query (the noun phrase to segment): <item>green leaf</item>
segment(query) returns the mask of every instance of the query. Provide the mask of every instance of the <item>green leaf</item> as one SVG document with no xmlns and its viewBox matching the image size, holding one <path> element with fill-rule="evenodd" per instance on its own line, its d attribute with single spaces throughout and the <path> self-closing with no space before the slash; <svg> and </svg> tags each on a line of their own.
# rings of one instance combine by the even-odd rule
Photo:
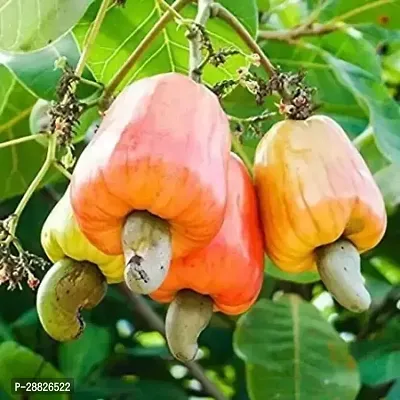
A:
<svg viewBox="0 0 400 400">
<path fill-rule="evenodd" d="M 400 363 L 400 347 L 398 339 L 400 332 L 400 322 L 394 320 L 385 327 L 383 334 L 377 335 L 373 340 L 366 340 L 359 342 L 352 343 L 352 352 L 357 359 L 362 382 L 367 385 L 372 386 L 383 384 L 395 379 L 400 378 L 400 371 L 398 367 Z"/>
<path fill-rule="evenodd" d="M 370 262 L 392 285 L 396 285 L 400 284 L 400 269 L 399 265 L 395 263 L 390 259 L 383 256 L 380 257 L 374 257 L 370 259 Z M 396 254 L 398 249 L 396 246 Z"/>
<path fill-rule="evenodd" d="M 361 377 L 361 381 L 365 384 L 372 386 L 382 384 L 398 378 L 400 378 L 400 373 L 399 369 L 400 361 L 400 350 L 389 353 L 377 354 L 361 359 L 358 363 Z"/>
<path fill-rule="evenodd" d="M 14 339 L 12 331 L 7 323 L 0 316 L 0 341 L 7 341 L 12 340 Z"/>
<path fill-rule="evenodd" d="M 19 318 L 14 321 L 11 326 L 14 329 L 29 327 L 33 325 L 37 325 L 39 324 L 39 320 L 36 308 L 31 308 L 31 309 L 26 311 L 26 312 L 19 316 Z"/>
<path fill-rule="evenodd" d="M 122 396 L 127 396 L 132 399 L 137 400 L 187 400 L 187 395 L 183 390 L 175 385 L 168 382 L 158 381 L 148 381 L 144 380 L 136 382 L 130 382 L 114 379 L 108 379 L 100 381 L 94 386 L 88 386 L 80 387 L 74 394 L 74 399 L 91 400 L 97 400 L 100 398 L 118 398 L 122 398 Z"/>
<path fill-rule="evenodd" d="M 340 31 L 333 32 L 328 35 L 318 36 L 310 39 L 311 43 L 318 46 L 333 55 L 337 58 L 355 65 L 358 66 L 367 72 L 377 80 L 380 80 L 381 76 L 381 65 L 375 47 L 362 37 L 363 36 L 361 32 L 353 28 L 348 28 Z"/>
<path fill-rule="evenodd" d="M 56 88 L 62 73 L 61 69 L 55 69 L 54 62 L 61 57 L 65 57 L 69 65 L 73 67 L 77 65 L 80 56 L 80 52 L 76 41 L 73 35 L 69 33 L 45 48 L 31 53 L 18 53 L 20 54 L 0 52 L 0 62 L 7 66 L 13 72 L 20 82 L 28 88 L 32 93 L 38 97 L 49 100 L 56 100 Z M 80 85 L 77 94 L 80 97 L 87 97 L 94 93 L 95 88 L 86 86 Z M 93 76 L 90 71 L 86 68 L 83 74 L 84 79 L 94 80 Z"/>
<path fill-rule="evenodd" d="M 270 57 L 272 62 L 276 65 L 280 66 L 285 71 L 295 71 L 306 70 L 306 82 L 308 86 L 317 88 L 316 99 L 316 103 L 321 105 L 320 112 L 333 118 L 340 123 L 351 138 L 355 137 L 365 129 L 368 123 L 368 118 L 365 110 L 361 108 L 354 95 L 345 84 L 338 80 L 331 67 L 321 55 L 319 47 L 314 46 L 307 44 L 300 46 L 296 46 L 270 41 L 262 48 Z"/>
<path fill-rule="evenodd" d="M 270 0 L 270 9 L 268 10 L 270 17 L 268 22 L 277 28 L 290 28 L 298 25 L 301 21 L 307 9 L 304 3 L 299 1 L 295 1 L 289 2 L 285 0 Z"/>
<path fill-rule="evenodd" d="M 364 132 L 355 139 L 353 143 L 359 151 L 368 166 L 371 173 L 375 174 L 391 164 L 389 160 L 385 157 L 379 149 L 377 145 L 376 135 L 374 133 L 371 127 L 368 127 Z"/>
<path fill-rule="evenodd" d="M 52 379 L 63 378 L 63 375 L 42 357 L 29 349 L 13 341 L 8 341 L 0 344 L 0 388 L 13 398 L 22 400 L 24 396 L 11 394 L 11 380 L 17 378 L 43 378 Z M 29 397 L 33 400 L 61 400 L 68 399 L 68 395 L 52 394 L 36 394 Z"/>
<path fill-rule="evenodd" d="M 400 380 L 399 378 L 391 388 L 387 396 L 386 395 L 386 400 L 398 400 L 400 397 Z"/>
<path fill-rule="evenodd" d="M 24 52 L 36 50 L 44 47 L 54 41 L 73 27 L 81 18 L 93 0 L 43 0 L 39 1 L 33 0 L 0 0 L 0 49 L 15 52 Z"/>
<path fill-rule="evenodd" d="M 285 295 L 275 302 L 268 300 L 261 300 L 246 314 L 239 319 L 234 339 L 236 354 L 246 362 L 249 395 L 252 400 L 278 399 L 283 400 L 330 400 L 334 399 L 349 400 L 354 400 L 360 386 L 356 363 L 349 353 L 348 348 L 331 325 L 326 321 L 314 306 L 302 300 L 297 295 Z"/>
<path fill-rule="evenodd" d="M 0 178 L 0 200 L 5 199 L 23 193 L 26 189 L 42 165 L 45 157 L 45 149 L 39 144 L 34 141 L 31 141 L 10 147 L 0 148 L 1 161 Z M 21 137 L 29 135 L 29 115 L 36 99 L 19 84 L 16 79 L 5 67 L 0 66 L 0 143 Z M 47 178 L 56 176 L 54 173 L 48 174 Z"/>
<path fill-rule="evenodd" d="M 400 41 L 400 30 L 394 30 L 386 29 L 380 26 L 373 24 L 364 24 L 357 26 L 357 29 L 361 31 L 365 36 L 368 41 L 377 46 L 383 42 L 389 43 L 395 41 Z"/>
<path fill-rule="evenodd" d="M 96 78 L 104 83 L 108 83 L 116 72 L 132 53 L 141 41 L 158 20 L 163 13 L 157 0 L 144 0 L 139 2 L 128 1 L 124 7 L 114 7 L 108 12 L 89 59 L 89 65 Z M 186 74 L 188 63 L 188 44 L 184 27 L 178 28 L 172 21 L 158 36 L 147 50 L 133 67 L 128 75 L 127 80 L 132 81 L 148 76 L 173 71 Z M 234 31 L 225 23 L 215 17 L 207 22 L 207 30 L 215 48 L 224 47 L 239 47 L 248 54 L 250 53 L 245 45 Z M 234 2 L 225 0 L 224 4 L 235 13 L 252 34 L 256 34 L 257 16 L 255 0 L 243 2 Z M 243 56 L 230 57 L 224 67 L 218 68 L 210 66 L 206 67 L 204 75 L 205 81 L 211 84 L 230 77 L 235 74 L 238 68 L 247 64 Z M 94 18 L 96 9 L 94 4 L 86 14 L 81 23 L 76 26 L 74 31 L 80 44 L 82 44 Z M 197 9 L 191 5 L 180 13 L 186 18 L 194 18 Z"/>
<path fill-rule="evenodd" d="M 398 211 L 400 203 L 400 183 L 398 179 L 400 173 L 400 169 L 399 165 L 395 164 L 391 164 L 378 171 L 374 176 L 374 177 L 380 189 L 384 199 L 386 208 L 388 215 L 391 215 Z"/>
<path fill-rule="evenodd" d="M 383 301 L 392 288 L 392 286 L 382 277 L 378 278 L 373 276 L 370 274 L 363 271 L 363 275 L 365 279 L 366 288 L 371 295 L 373 302 L 377 304 Z"/>
<path fill-rule="evenodd" d="M 257 0 L 257 5 L 260 12 L 267 12 L 269 10 L 270 6 L 270 0 Z"/>
<path fill-rule="evenodd" d="M 369 112 L 371 125 L 376 135 L 377 144 L 381 151 L 393 162 L 400 162 L 400 137 L 398 134 L 398 122 L 400 119 L 400 107 L 390 96 L 385 87 L 371 75 L 357 66 L 338 59 L 328 53 L 324 53 L 324 58 L 332 67 L 337 77 L 343 84 L 347 85 L 367 108 Z"/>
<path fill-rule="evenodd" d="M 90 372 L 96 367 L 100 366 L 107 358 L 111 351 L 111 335 L 108 329 L 88 323 L 82 336 L 78 340 L 71 342 L 60 344 L 59 355 L 60 369 L 66 376 L 74 378 L 76 383 L 84 382 Z"/>
<path fill-rule="evenodd" d="M 248 31 L 255 39 L 258 29 L 258 11 L 257 0 L 236 1 L 228 0 L 217 0 L 234 15 L 236 16 Z"/>
<path fill-rule="evenodd" d="M 399 5 L 398 0 L 330 0 L 320 16 L 320 21 L 325 22 L 334 19 L 337 21 L 344 21 L 349 24 L 360 24 L 373 23 L 384 28 L 395 29 L 399 29 L 400 21 Z M 312 0 L 311 2 L 315 7 L 320 4 L 320 0 Z"/>
<path fill-rule="evenodd" d="M 265 257 L 265 272 L 269 275 L 277 279 L 295 282 L 300 283 L 310 283 L 315 282 L 320 280 L 319 274 L 316 272 L 304 272 L 296 274 L 292 274 L 281 270 L 267 257 Z"/>
</svg>

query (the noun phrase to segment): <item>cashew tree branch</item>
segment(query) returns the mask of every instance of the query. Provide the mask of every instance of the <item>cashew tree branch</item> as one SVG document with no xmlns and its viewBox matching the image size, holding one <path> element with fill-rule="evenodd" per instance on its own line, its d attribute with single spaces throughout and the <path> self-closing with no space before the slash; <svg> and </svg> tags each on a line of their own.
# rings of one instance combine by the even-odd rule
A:
<svg viewBox="0 0 400 400">
<path fill-rule="evenodd" d="M 149 327 L 159 332 L 165 337 L 165 325 L 160 317 L 146 302 L 141 296 L 133 294 L 124 284 L 120 284 L 119 287 L 122 293 L 127 297 L 135 312 L 141 315 L 148 323 Z M 195 379 L 196 379 L 201 383 L 205 391 L 216 400 L 227 400 L 227 398 L 218 388 L 206 375 L 202 367 L 196 361 L 192 361 L 184 364 Z"/>
<path fill-rule="evenodd" d="M 259 39 L 267 40 L 284 41 L 289 42 L 298 39 L 302 37 L 313 36 L 320 36 L 331 33 L 338 30 L 344 26 L 340 23 L 336 23 L 334 24 L 320 24 L 302 25 L 296 28 L 289 30 L 267 31 L 260 31 L 258 35 Z"/>
<path fill-rule="evenodd" d="M 274 76 L 276 72 L 275 68 L 271 62 L 253 38 L 246 29 L 236 17 L 228 10 L 219 3 L 213 3 L 211 7 L 211 12 L 213 17 L 219 18 L 229 24 L 241 38 L 243 40 L 250 50 L 257 54 L 260 58 L 260 62 L 262 66 L 269 76 Z"/>
<path fill-rule="evenodd" d="M 201 82 L 201 71 L 200 66 L 202 65 L 201 42 L 201 38 L 202 36 L 198 26 L 204 27 L 207 21 L 210 16 L 210 11 L 213 0 L 198 0 L 198 9 L 196 17 L 194 23 L 196 24 L 190 30 L 187 36 L 189 40 L 189 74 L 191 78 L 195 81 L 199 83 Z"/>
</svg>

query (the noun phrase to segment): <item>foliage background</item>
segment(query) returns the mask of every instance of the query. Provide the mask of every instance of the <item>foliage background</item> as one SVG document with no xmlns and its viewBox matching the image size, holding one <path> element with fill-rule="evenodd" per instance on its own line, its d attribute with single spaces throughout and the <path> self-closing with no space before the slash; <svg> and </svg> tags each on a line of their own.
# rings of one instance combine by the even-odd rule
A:
<svg viewBox="0 0 400 400">
<path fill-rule="evenodd" d="M 363 272 L 374 301 L 371 310 L 360 315 L 350 314 L 334 302 L 313 274 L 289 275 L 282 273 L 266 259 L 264 288 L 256 307 L 237 320 L 217 315 L 201 337 L 202 354 L 199 362 L 210 379 L 232 400 L 269 400 L 400 399 L 400 323 L 398 311 L 400 296 L 399 211 L 400 191 L 400 1 L 396 0 L 220 0 L 237 17 L 254 38 L 258 32 L 266 32 L 259 42 L 271 61 L 285 71 L 305 69 L 307 83 L 318 88 L 317 97 L 321 112 L 332 117 L 344 127 L 366 160 L 384 195 L 389 216 L 388 230 L 381 244 L 363 257 Z M 110 287 L 106 299 L 85 318 L 89 325 L 81 339 L 67 344 L 56 343 L 42 331 L 35 309 L 35 293 L 27 289 L 11 292 L 2 286 L 0 292 L 0 399 L 12 399 L 10 382 L 13 377 L 73 377 L 77 386 L 73 399 L 170 399 L 207 398 L 207 394 L 186 369 L 171 358 L 161 335 L 151 329 L 146 315 L 138 311 L 118 287 Z M 38 98 L 53 100 L 60 71 L 54 69 L 54 60 L 63 55 L 71 65 L 76 65 L 84 39 L 100 5 L 99 1 L 44 1 L 0 0 L 0 143 L 30 134 L 29 115 Z M 163 12 L 159 2 L 152 0 L 127 0 L 125 7 L 114 6 L 109 10 L 88 62 L 84 77 L 107 84 Z M 31 142 L 0 149 L 0 217 L 13 212 L 20 198 L 44 160 L 45 148 L 40 142 Z M 128 77 L 129 81 L 168 71 L 187 73 L 188 48 L 183 29 L 171 22 L 134 66 Z M 22 216 L 17 233 L 25 249 L 45 257 L 39 241 L 41 225 L 68 183 L 58 172 L 52 171 L 32 198 Z M 267 107 L 274 108 L 275 97 L 262 107 L 256 105 L 252 96 L 243 89 L 237 89 L 223 101 L 224 109 L 234 117 L 245 118 L 259 114 Z M 236 46 L 249 53 L 245 45 L 226 23 L 215 18 L 209 21 L 207 29 L 215 47 Z M 206 67 L 205 82 L 211 84 L 232 77 L 246 60 L 240 56 L 230 58 L 223 68 Z M 98 117 L 95 109 L 83 115 L 77 134 L 77 152 L 84 147 L 88 139 L 87 129 Z M 332 32 L 318 35 L 305 35 L 310 19 L 324 25 L 342 24 Z M 242 135 L 244 151 L 251 159 L 259 138 L 250 129 Z M 38 23 L 38 11 L 44 14 L 55 10 L 54 19 L 43 25 Z M 181 12 L 186 17 L 193 18 L 197 9 L 191 5 Z M 165 307 L 147 301 L 161 317 L 165 314 Z M 78 95 L 83 98 L 94 92 L 92 88 L 84 86 Z M 305 28 L 298 38 L 290 36 L 299 26 Z M 264 131 L 276 120 L 270 119 L 262 125 Z M 34 399 L 63 397 L 35 395 Z"/>
</svg>

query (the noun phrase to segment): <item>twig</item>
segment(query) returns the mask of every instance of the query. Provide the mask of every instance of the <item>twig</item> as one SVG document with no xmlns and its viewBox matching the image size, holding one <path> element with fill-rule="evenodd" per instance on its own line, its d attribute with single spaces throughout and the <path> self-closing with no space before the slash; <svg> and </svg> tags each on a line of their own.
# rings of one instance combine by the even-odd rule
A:
<svg viewBox="0 0 400 400">
<path fill-rule="evenodd" d="M 47 134 L 36 134 L 34 135 L 24 136 L 19 138 L 10 140 L 5 142 L 0 143 L 0 149 L 26 142 L 39 139 L 40 138 L 44 138 L 48 136 Z"/>
<path fill-rule="evenodd" d="M 165 336 L 165 327 L 164 323 L 157 313 L 146 303 L 142 297 L 134 294 L 127 288 L 125 284 L 120 284 L 119 286 L 121 290 L 129 300 L 135 311 L 141 315 L 148 323 L 149 327 L 159 332 Z M 201 366 L 197 362 L 193 361 L 184 364 L 193 376 L 195 378 L 201 383 L 205 391 L 216 400 L 228 400 L 224 395 L 206 375 Z"/>
<path fill-rule="evenodd" d="M 33 194 L 44 178 L 55 158 L 56 148 L 57 144 L 56 140 L 56 136 L 52 136 L 49 140 L 46 158 L 42 166 L 37 174 L 25 192 L 23 196 L 13 214 L 12 222 L 10 224 L 9 231 L 9 235 L 6 241 L 7 245 L 14 240 L 14 238 L 19 219 L 22 213 L 30 199 Z"/>
<path fill-rule="evenodd" d="M 305 24 L 291 30 L 273 31 L 261 31 L 257 34 L 259 39 L 269 40 L 284 41 L 288 42 L 307 36 L 321 36 L 335 31 L 343 27 L 343 24 L 336 23 L 338 24 Z"/>
<path fill-rule="evenodd" d="M 148 33 L 136 48 L 134 51 L 118 71 L 111 80 L 105 89 L 103 96 L 103 104 L 106 104 L 113 93 L 129 72 L 135 63 L 140 57 L 156 37 L 174 16 L 170 10 L 167 10 Z M 178 11 L 191 2 L 191 0 L 177 0 L 172 4 L 171 8 Z"/>
<path fill-rule="evenodd" d="M 199 83 L 201 82 L 201 75 L 202 55 L 201 51 L 202 45 L 201 41 L 202 39 L 202 34 L 199 28 L 200 27 L 204 28 L 207 21 L 210 16 L 210 10 L 213 0 L 198 0 L 198 6 L 197 13 L 194 21 L 194 25 L 189 31 L 187 37 L 189 40 L 189 76 L 195 81 Z"/>
<path fill-rule="evenodd" d="M 274 76 L 276 72 L 275 68 L 268 58 L 256 42 L 235 16 L 219 3 L 213 3 L 211 6 L 211 12 L 213 17 L 217 17 L 223 20 L 229 24 L 236 32 L 241 38 L 249 48 L 250 50 L 259 55 L 260 59 L 260 63 L 264 69 L 270 77 Z"/>
<path fill-rule="evenodd" d="M 54 162 L 53 165 L 62 175 L 69 180 L 71 180 L 72 176 L 72 174 L 62 165 L 58 162 Z"/>
<path fill-rule="evenodd" d="M 103 21 L 109 5 L 111 4 L 112 0 L 103 0 L 90 31 L 90 32 L 84 45 L 84 47 L 77 65 L 75 71 L 75 76 L 81 76 L 84 70 L 85 65 L 89 54 L 91 50 L 99 31 Z"/>
</svg>

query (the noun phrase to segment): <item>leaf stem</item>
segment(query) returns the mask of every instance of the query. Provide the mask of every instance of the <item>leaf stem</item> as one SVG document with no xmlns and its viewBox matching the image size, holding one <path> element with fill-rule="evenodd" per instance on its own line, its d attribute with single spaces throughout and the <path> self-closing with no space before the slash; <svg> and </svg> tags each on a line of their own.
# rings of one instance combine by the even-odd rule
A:
<svg viewBox="0 0 400 400">
<path fill-rule="evenodd" d="M 257 43 L 237 18 L 224 7 L 219 3 L 214 3 L 211 7 L 212 16 L 217 17 L 223 20 L 229 24 L 241 38 L 249 48 L 252 51 L 257 54 L 260 58 L 260 62 L 262 66 L 267 73 L 270 77 L 274 76 L 276 73 L 275 67 L 273 65 Z"/>
<path fill-rule="evenodd" d="M 135 311 L 143 317 L 147 322 L 150 328 L 159 332 L 165 337 L 165 325 L 160 317 L 143 298 L 142 296 L 133 294 L 124 284 L 119 284 L 120 289 L 129 300 Z M 208 377 L 200 365 L 195 361 L 190 361 L 192 362 L 183 363 L 194 377 L 201 383 L 205 391 L 216 400 L 228 400 L 225 396 L 218 388 Z"/>
<path fill-rule="evenodd" d="M 253 177 L 253 166 L 251 161 L 244 149 L 242 144 L 239 139 L 237 135 L 232 134 L 231 136 L 231 140 L 232 148 L 236 154 L 240 157 L 247 168 L 251 176 Z"/>
<path fill-rule="evenodd" d="M 194 22 L 194 24 L 189 30 L 187 37 L 189 41 L 189 75 L 195 82 L 200 83 L 201 81 L 201 75 L 202 55 L 201 51 L 202 43 L 202 36 L 198 26 L 204 27 L 207 21 L 210 16 L 211 5 L 213 4 L 213 0 L 198 0 L 198 7 L 196 16 Z"/>
<path fill-rule="evenodd" d="M 339 23 L 334 24 L 311 25 L 303 25 L 293 29 L 289 30 L 267 31 L 261 31 L 257 34 L 260 39 L 269 40 L 284 41 L 289 42 L 300 38 L 306 36 L 321 36 L 326 34 L 331 33 L 343 27 L 343 24 Z"/>
<path fill-rule="evenodd" d="M 103 104 L 107 104 L 109 99 L 122 81 L 123 81 L 135 63 L 141 56 L 148 47 L 167 24 L 175 15 L 168 9 L 161 17 L 149 32 L 122 66 L 117 72 L 106 87 L 103 96 Z M 191 0 L 176 0 L 171 6 L 172 10 L 178 11 L 191 2 Z"/>
<path fill-rule="evenodd" d="M 93 24 L 91 27 L 90 32 L 86 40 L 84 47 L 77 65 L 75 71 L 75 75 L 80 77 L 83 73 L 88 56 L 94 44 L 96 38 L 99 32 L 101 25 L 103 21 L 109 5 L 111 4 L 112 0 L 103 0 L 99 10 L 97 14 Z"/>
<path fill-rule="evenodd" d="M 73 179 L 72 178 L 72 174 L 63 166 L 58 162 L 56 160 L 53 164 L 53 165 L 63 176 L 69 180 Z"/>
<path fill-rule="evenodd" d="M 373 126 L 368 126 L 362 133 L 355 138 L 353 140 L 353 144 L 358 150 L 362 149 L 363 145 L 370 142 L 374 140 L 374 133 L 372 127 Z"/>
<path fill-rule="evenodd" d="M 22 213 L 33 194 L 40 184 L 44 178 L 53 163 L 56 154 L 57 140 L 56 134 L 49 138 L 46 158 L 42 166 L 37 174 L 25 192 L 13 214 L 12 220 L 10 224 L 9 231 L 10 236 L 7 238 L 6 243 L 9 243 L 14 240 L 14 238 L 19 219 Z"/>
<path fill-rule="evenodd" d="M 10 140 L 5 142 L 0 143 L 0 149 L 5 148 L 11 146 L 17 145 L 21 143 L 28 142 L 34 140 L 36 140 L 40 138 L 44 138 L 48 136 L 47 134 L 43 133 L 44 134 L 40 133 L 38 134 L 25 136 L 15 139 Z"/>
<path fill-rule="evenodd" d="M 104 85 L 101 83 L 100 83 L 87 79 L 81 77 L 80 80 L 80 82 L 89 86 L 95 87 L 96 88 L 100 91 L 104 90 Z"/>
</svg>

